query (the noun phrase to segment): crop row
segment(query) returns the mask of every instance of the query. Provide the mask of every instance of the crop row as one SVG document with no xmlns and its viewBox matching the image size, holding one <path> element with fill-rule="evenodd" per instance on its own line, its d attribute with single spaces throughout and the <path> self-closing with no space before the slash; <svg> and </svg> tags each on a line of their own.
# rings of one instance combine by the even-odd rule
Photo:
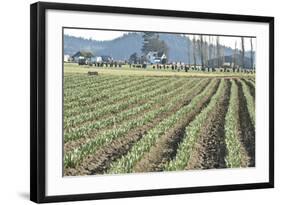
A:
<svg viewBox="0 0 281 205">
<path fill-rule="evenodd" d="M 64 91 L 67 92 L 72 91 L 76 91 L 77 88 L 86 87 L 90 84 L 94 84 L 96 85 L 101 84 L 107 81 L 108 82 L 112 81 L 113 80 L 117 77 L 110 76 L 94 77 L 90 77 L 86 78 L 84 74 L 83 76 L 81 76 L 74 78 L 70 80 L 68 79 L 64 79 Z"/>
<path fill-rule="evenodd" d="M 231 167 L 232 168 L 237 167 L 241 167 L 242 165 L 242 158 L 243 156 L 241 152 L 240 134 L 239 121 L 239 103 L 236 103 L 239 101 L 238 92 L 238 87 L 236 83 L 232 80 L 230 101 L 227 113 L 225 120 L 225 139 L 227 151 L 227 155 L 225 160 L 226 162 L 227 167 Z"/>
<path fill-rule="evenodd" d="M 134 104 L 138 103 L 142 100 L 144 100 L 156 95 L 160 94 L 166 91 L 168 89 L 164 86 L 160 86 L 156 84 L 157 85 L 151 86 L 147 86 L 142 89 L 136 91 L 132 97 L 127 100 L 119 101 L 116 103 L 109 103 L 108 101 L 104 101 L 97 104 L 96 105 L 95 107 L 91 109 L 92 111 L 79 114 L 81 115 L 76 115 L 72 117 L 66 118 L 65 119 L 64 123 L 65 127 L 72 127 L 78 124 L 80 124 L 87 121 L 92 121 L 101 117 L 107 114 L 115 114 L 123 110 L 128 108 Z M 168 84 L 164 80 L 160 85 Z M 160 87 L 159 88 L 154 90 L 152 89 L 156 87 Z M 177 82 L 173 82 L 173 84 L 177 84 Z"/>
<path fill-rule="evenodd" d="M 102 91 L 110 90 L 114 89 L 116 91 L 126 88 L 126 85 L 137 85 L 139 81 L 139 83 L 150 81 L 150 79 L 144 78 L 140 78 L 132 82 L 132 79 L 115 79 L 111 81 L 105 81 L 104 83 L 96 85 L 94 84 L 89 84 L 87 88 L 83 87 L 78 88 L 76 92 L 71 91 L 68 93 L 65 92 L 64 94 L 65 100 L 65 105 L 67 105 L 73 101 L 75 101 L 78 103 L 91 96 L 94 94 L 99 93 Z"/>
<path fill-rule="evenodd" d="M 109 173 L 126 173 L 131 172 L 135 164 L 142 158 L 145 153 L 149 151 L 151 147 L 155 144 L 156 140 L 168 130 L 177 123 L 183 118 L 207 95 L 211 95 L 215 86 L 215 81 L 213 80 L 206 88 L 203 92 L 198 95 L 187 105 L 183 107 L 171 116 L 167 118 L 152 129 L 139 141 L 133 146 L 129 153 L 124 156 L 112 164 L 110 168 Z M 189 91 L 192 92 L 192 90 Z"/>
<path fill-rule="evenodd" d="M 97 91 L 100 91 L 112 88 L 109 86 L 120 86 L 128 84 L 135 84 L 135 82 L 145 82 L 150 79 L 148 78 L 128 78 L 130 77 L 122 78 L 118 78 L 118 77 L 111 79 L 107 79 L 107 77 L 100 77 L 96 80 L 93 80 L 86 83 L 85 85 L 81 86 L 77 86 L 76 88 L 68 90 L 67 92 L 64 92 L 64 96 L 69 98 L 69 100 L 74 99 L 80 98 L 87 97 L 86 93 L 90 93 L 91 95 Z M 100 81 L 102 82 L 97 82 Z"/>
<path fill-rule="evenodd" d="M 121 90 L 117 92 L 115 86 L 112 86 L 112 89 L 106 90 L 107 91 L 102 91 L 97 94 L 95 94 L 93 98 L 89 97 L 89 100 L 87 99 L 86 101 L 91 101 L 84 106 L 77 106 L 70 109 L 67 109 L 65 113 L 65 117 L 73 116 L 78 114 L 80 115 L 86 112 L 89 112 L 100 107 L 102 107 L 110 104 L 115 103 L 120 100 L 136 95 L 134 94 L 141 91 L 139 90 L 143 90 L 150 87 L 152 89 L 154 85 L 156 87 L 160 81 L 160 85 L 164 85 L 162 84 L 168 80 L 157 81 L 155 81 L 149 80 L 151 81 L 142 82 L 144 83 L 139 82 L 133 85 L 127 85 L 127 88 L 123 89 L 118 89 Z"/>
<path fill-rule="evenodd" d="M 144 114 L 134 119 L 129 122 L 126 122 L 111 130 L 109 130 L 94 138 L 89 140 L 88 142 L 80 147 L 76 148 L 73 152 L 65 154 L 64 158 L 65 166 L 66 167 L 74 167 L 78 165 L 82 160 L 84 157 L 95 152 L 97 149 L 106 144 L 109 143 L 115 139 L 122 136 L 131 130 L 137 127 L 142 126 L 150 122 L 156 117 L 168 111 L 173 108 L 173 106 L 185 96 L 185 92 L 183 94 L 176 96 L 163 106 L 151 111 Z M 191 87 L 190 92 L 194 92 L 196 91 L 192 88 Z"/>
<path fill-rule="evenodd" d="M 255 126 L 255 103 L 253 97 L 250 93 L 249 88 L 243 81 L 240 81 L 242 85 L 243 91 L 243 93 L 246 99 L 248 111 L 250 116 L 251 121 L 253 126 Z"/>
<path fill-rule="evenodd" d="M 83 77 L 77 81 L 74 76 L 69 76 L 64 80 L 68 81 L 69 89 L 65 94 L 66 106 L 64 112 L 64 143 L 70 143 L 69 149 L 64 154 L 64 168 L 77 168 L 82 165 L 84 160 L 111 143 L 117 139 L 123 140 L 128 138 L 130 133 L 143 125 L 147 130 L 143 136 L 135 141 L 128 149 L 113 160 L 109 161 L 105 172 L 110 174 L 119 173 L 129 173 L 135 171 L 135 167 L 151 149 L 159 139 L 185 119 L 202 101 L 209 102 L 205 107 L 196 110 L 191 122 L 186 126 L 184 135 L 177 147 L 174 158 L 166 163 L 162 167 L 165 171 L 180 170 L 186 169 L 203 128 L 209 116 L 213 114 L 218 102 L 226 93 L 226 80 L 213 79 L 210 84 L 210 79 L 194 78 L 190 79 L 184 78 L 148 78 L 140 77 L 133 79 L 121 77 L 119 81 L 114 78 L 97 78 L 93 81 L 87 79 L 87 82 L 83 82 Z M 227 167 L 243 167 L 247 157 L 246 145 L 241 142 L 245 130 L 241 124 L 240 116 L 244 116 L 239 106 L 245 106 L 248 121 L 255 127 L 255 101 L 254 96 L 255 78 L 248 78 L 244 80 L 236 80 L 230 79 L 231 85 L 229 102 L 223 124 L 226 150 L 225 163 Z M 195 97 L 183 104 L 186 97 L 196 93 Z M 74 87 L 70 86 L 72 81 L 77 83 Z M 75 89 L 75 93 L 71 93 L 71 89 Z M 243 100 L 239 105 L 241 95 Z M 152 125 L 148 130 L 147 125 Z"/>
<path fill-rule="evenodd" d="M 67 133 L 66 131 L 64 137 L 65 142 L 85 137 L 85 136 L 89 136 L 91 133 L 96 132 L 100 129 L 105 128 L 109 126 L 115 125 L 122 122 L 126 120 L 130 117 L 134 116 L 144 111 L 149 111 L 154 105 L 159 104 L 165 102 L 171 98 L 176 94 L 181 92 L 185 89 L 189 89 L 194 86 L 197 82 L 197 80 L 192 80 L 194 81 L 187 81 L 189 82 L 183 85 L 185 86 L 178 86 L 177 88 L 169 90 L 166 90 L 166 93 L 163 93 L 156 95 L 147 102 L 144 104 L 137 105 L 137 106 L 127 110 L 126 111 L 117 113 L 114 117 L 110 116 L 107 118 L 102 119 L 98 121 L 93 122 L 89 121 L 91 123 L 85 124 L 76 128 L 70 128 Z"/>
<path fill-rule="evenodd" d="M 201 128 L 208 116 L 212 111 L 216 105 L 219 98 L 221 98 L 225 87 L 225 80 L 222 80 L 217 91 L 213 97 L 212 97 L 210 102 L 207 107 L 202 110 L 200 114 L 198 114 L 194 120 L 187 126 L 185 130 L 185 134 L 182 142 L 178 147 L 176 157 L 172 160 L 165 166 L 165 170 L 182 170 L 186 167 L 191 155 L 194 145 L 197 140 L 200 133 Z"/>
</svg>

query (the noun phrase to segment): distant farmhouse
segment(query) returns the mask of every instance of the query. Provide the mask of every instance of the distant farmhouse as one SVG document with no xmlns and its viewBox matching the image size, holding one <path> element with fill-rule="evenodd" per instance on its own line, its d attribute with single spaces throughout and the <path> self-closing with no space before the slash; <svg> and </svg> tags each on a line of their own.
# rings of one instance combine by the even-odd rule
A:
<svg viewBox="0 0 281 205">
<path fill-rule="evenodd" d="M 237 68 L 242 67 L 242 56 L 241 54 L 238 54 L 234 55 L 224 56 L 223 61 L 223 65 L 221 66 L 231 68 L 235 66 Z M 248 69 L 252 69 L 251 64 L 251 59 L 248 57 L 244 57 L 244 68 Z M 219 58 L 209 59 L 208 64 L 212 67 L 217 67 L 217 64 L 220 59 Z M 255 67 L 255 65 L 252 66 Z"/>
<path fill-rule="evenodd" d="M 163 53 L 159 53 L 154 51 L 150 51 L 146 56 L 146 58 L 148 62 L 148 63 L 153 64 L 158 64 L 165 63 L 167 62 L 167 58 L 165 54 Z"/>
<path fill-rule="evenodd" d="M 98 56 L 93 55 L 93 53 L 86 51 L 77 51 L 73 56 L 69 57 L 72 61 L 79 64 L 80 65 L 90 64 L 95 63 L 109 63 L 113 62 L 113 58 L 112 57 L 108 55 L 104 55 Z M 67 57 L 67 55 L 65 55 L 65 62 L 67 62 L 69 61 L 66 61 Z"/>
<path fill-rule="evenodd" d="M 90 52 L 84 51 L 79 51 L 73 55 L 72 58 L 74 62 L 79 64 L 80 65 L 87 64 L 87 61 L 91 61 L 91 59 L 94 55 Z"/>
<path fill-rule="evenodd" d="M 93 56 L 91 59 L 92 62 L 95 63 L 109 63 L 113 61 L 113 58 L 107 55 L 103 55 L 101 56 Z"/>
<path fill-rule="evenodd" d="M 71 60 L 71 56 L 69 55 L 64 55 L 64 62 L 70 62 Z"/>
</svg>

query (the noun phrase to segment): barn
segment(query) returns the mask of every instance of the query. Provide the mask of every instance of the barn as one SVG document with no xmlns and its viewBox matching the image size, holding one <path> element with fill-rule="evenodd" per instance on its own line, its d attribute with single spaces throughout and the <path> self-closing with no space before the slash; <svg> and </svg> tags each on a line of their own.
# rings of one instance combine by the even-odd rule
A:
<svg viewBox="0 0 281 205">
<path fill-rule="evenodd" d="M 94 55 L 93 56 L 92 52 L 86 51 L 79 51 L 73 55 L 72 58 L 74 62 L 78 63 L 80 58 L 80 60 L 83 59 L 86 61 L 86 60 L 90 60 Z"/>
</svg>

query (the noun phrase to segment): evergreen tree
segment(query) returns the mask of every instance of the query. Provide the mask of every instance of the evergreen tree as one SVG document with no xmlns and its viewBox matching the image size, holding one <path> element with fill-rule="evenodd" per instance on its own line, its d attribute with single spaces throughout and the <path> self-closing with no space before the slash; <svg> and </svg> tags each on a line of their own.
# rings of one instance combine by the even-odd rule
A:
<svg viewBox="0 0 281 205">
<path fill-rule="evenodd" d="M 159 39 L 159 35 L 154 34 L 156 33 L 150 32 L 144 32 L 143 37 L 143 41 L 142 52 L 145 57 L 149 52 L 154 51 L 152 52 L 157 52 L 159 57 L 165 54 L 168 59 L 168 47 L 164 41 Z"/>
<path fill-rule="evenodd" d="M 143 37 L 142 35 L 143 39 L 143 45 L 141 50 L 144 55 L 147 55 L 148 53 L 148 52 L 152 51 L 152 46 L 151 44 L 152 40 L 156 38 L 155 33 L 151 32 L 144 32 Z"/>
<path fill-rule="evenodd" d="M 132 63 L 136 64 L 138 60 L 138 57 L 136 52 L 132 54 L 129 59 L 129 62 Z"/>
</svg>

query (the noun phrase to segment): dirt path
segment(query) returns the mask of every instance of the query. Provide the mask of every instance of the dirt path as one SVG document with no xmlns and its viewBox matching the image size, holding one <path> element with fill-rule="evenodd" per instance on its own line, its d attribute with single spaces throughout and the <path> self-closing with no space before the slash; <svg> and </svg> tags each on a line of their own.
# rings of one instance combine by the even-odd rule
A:
<svg viewBox="0 0 281 205">
<path fill-rule="evenodd" d="M 224 134 L 225 117 L 228 109 L 230 94 L 230 83 L 231 82 L 227 81 L 223 96 L 218 102 L 215 108 L 209 116 L 202 128 L 200 136 L 197 142 L 194 147 L 191 157 L 186 169 L 205 169 L 224 168 L 226 167 L 225 158 L 226 154 L 225 133 Z"/>
</svg>

